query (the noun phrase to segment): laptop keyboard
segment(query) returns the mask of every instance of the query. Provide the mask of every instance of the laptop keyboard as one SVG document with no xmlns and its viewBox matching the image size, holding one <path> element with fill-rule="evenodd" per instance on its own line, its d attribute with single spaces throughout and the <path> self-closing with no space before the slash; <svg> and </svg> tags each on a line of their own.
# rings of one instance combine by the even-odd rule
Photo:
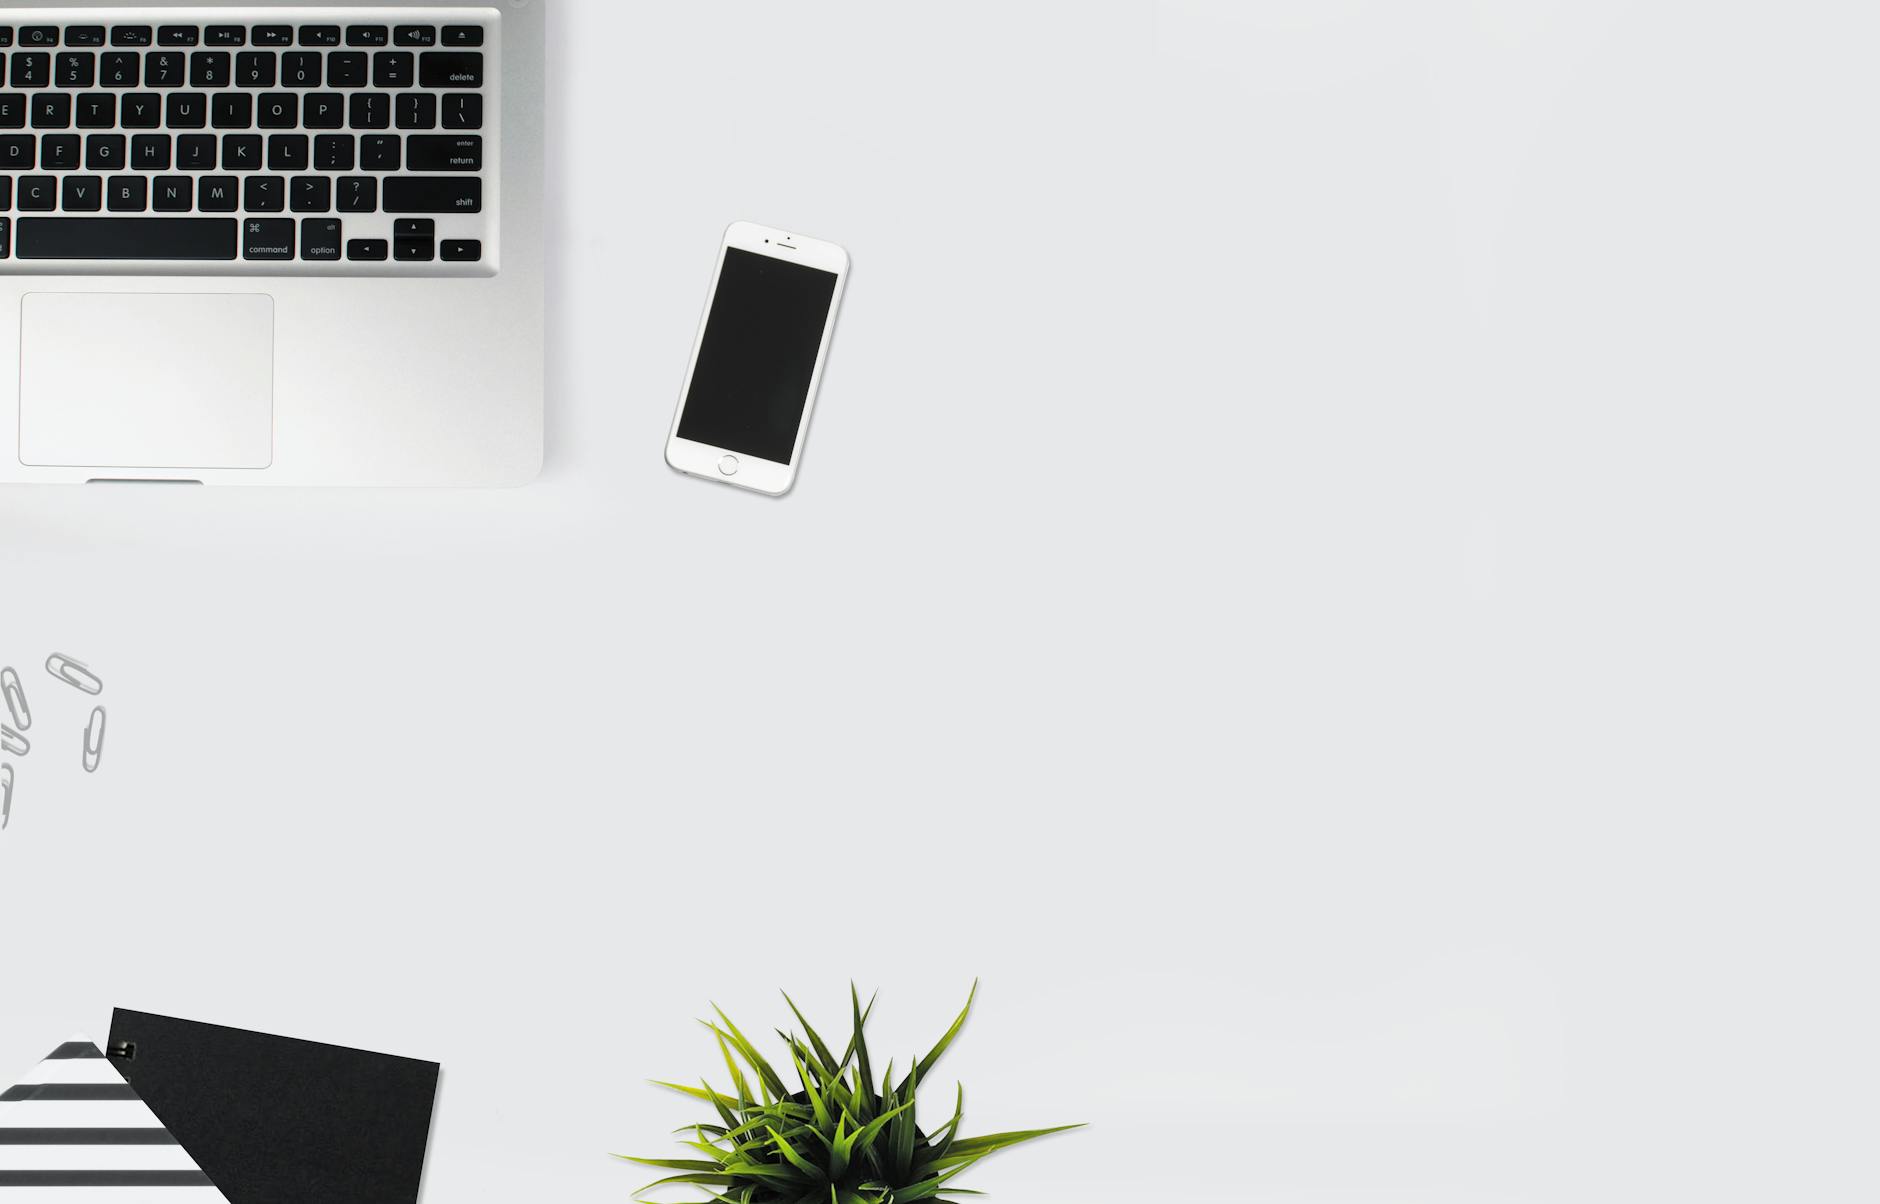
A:
<svg viewBox="0 0 1880 1204">
<path fill-rule="evenodd" d="M 490 275 L 495 267 L 498 22 L 471 9 L 357 9 L 335 24 L 332 10 L 268 8 L 248 22 L 227 8 L 138 10 L 137 23 L 84 19 L 83 10 L 0 10 L 0 274 L 115 271 L 340 275 Z"/>
</svg>

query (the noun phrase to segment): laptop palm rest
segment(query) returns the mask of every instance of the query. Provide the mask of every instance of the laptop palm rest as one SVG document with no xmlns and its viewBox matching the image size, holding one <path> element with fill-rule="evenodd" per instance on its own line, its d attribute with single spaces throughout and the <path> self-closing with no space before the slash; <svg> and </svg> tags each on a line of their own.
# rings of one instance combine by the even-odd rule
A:
<svg viewBox="0 0 1880 1204">
<path fill-rule="evenodd" d="M 274 303 L 263 294 L 36 293 L 21 300 L 20 459 L 28 466 L 145 469 L 264 469 L 273 461 Z"/>
</svg>

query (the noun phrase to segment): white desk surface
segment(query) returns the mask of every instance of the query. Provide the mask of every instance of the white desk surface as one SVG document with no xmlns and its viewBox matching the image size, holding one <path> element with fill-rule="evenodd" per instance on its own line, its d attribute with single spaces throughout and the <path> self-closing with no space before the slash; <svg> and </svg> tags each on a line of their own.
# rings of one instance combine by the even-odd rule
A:
<svg viewBox="0 0 1880 1204">
<path fill-rule="evenodd" d="M 1172 0 L 622 4 L 583 0 L 555 12 L 550 461 L 538 485 L 506 493 L 23 489 L 0 492 L 0 662 L 27 667 L 47 741 L 82 714 L 37 668 L 56 649 L 107 676 L 111 743 L 95 779 L 35 751 L 0 846 L 0 1064 L 23 1069 L 75 1028 L 102 1038 L 115 1004 L 432 1058 L 445 1064 L 426 1202 L 619 1202 L 648 1177 L 608 1152 L 660 1153 L 692 1108 L 641 1080 L 712 1076 L 718 1055 L 692 1021 L 715 999 L 754 1030 L 785 1018 L 778 987 L 837 1017 L 850 979 L 883 990 L 878 1041 L 904 1058 L 940 1032 L 977 975 L 981 1010 L 951 1060 L 978 1130 L 1085 1120 L 1097 1128 L 987 1162 L 971 1182 L 1017 1204 L 1189 1201 L 1541 1202 L 1872 1198 L 1879 985 L 1872 958 L 1880 578 L 1875 569 L 1876 192 L 1872 7 L 1641 3 Z M 799 491 L 781 504 L 672 475 L 659 457 L 719 231 L 743 217 L 848 243 L 856 267 Z"/>
</svg>

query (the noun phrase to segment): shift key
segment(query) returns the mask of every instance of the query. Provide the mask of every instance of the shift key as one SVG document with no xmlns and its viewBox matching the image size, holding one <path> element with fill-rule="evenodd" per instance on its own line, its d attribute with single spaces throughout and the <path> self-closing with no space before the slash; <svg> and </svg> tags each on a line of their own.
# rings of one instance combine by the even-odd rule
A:
<svg viewBox="0 0 1880 1204">
<path fill-rule="evenodd" d="M 382 210 L 387 213 L 408 214 L 476 213 L 482 210 L 482 179 L 470 177 L 393 177 L 384 179 Z"/>
</svg>

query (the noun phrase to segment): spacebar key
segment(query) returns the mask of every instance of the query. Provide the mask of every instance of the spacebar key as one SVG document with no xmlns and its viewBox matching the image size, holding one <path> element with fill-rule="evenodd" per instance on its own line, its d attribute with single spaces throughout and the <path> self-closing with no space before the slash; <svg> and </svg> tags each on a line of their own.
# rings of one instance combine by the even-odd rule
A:
<svg viewBox="0 0 1880 1204">
<path fill-rule="evenodd" d="M 482 179 L 471 177 L 393 177 L 385 178 L 383 189 L 383 208 L 386 213 L 405 214 L 476 213 L 482 210 Z"/>
<path fill-rule="evenodd" d="M 224 218 L 109 218 L 23 217 L 17 221 L 15 250 L 17 259 L 234 261 L 237 257 L 237 221 Z"/>
</svg>

